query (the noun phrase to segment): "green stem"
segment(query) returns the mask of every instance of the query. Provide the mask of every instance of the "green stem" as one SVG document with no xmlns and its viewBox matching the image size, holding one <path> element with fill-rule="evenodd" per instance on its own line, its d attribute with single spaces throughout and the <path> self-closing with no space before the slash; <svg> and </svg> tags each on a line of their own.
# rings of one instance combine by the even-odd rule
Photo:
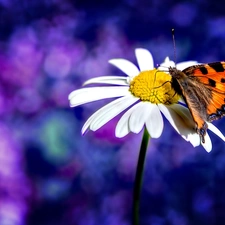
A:
<svg viewBox="0 0 225 225">
<path fill-rule="evenodd" d="M 137 167 L 135 178 L 133 196 L 133 225 L 138 225 L 139 223 L 139 211 L 140 199 L 140 195 L 142 183 L 142 179 L 143 175 L 144 165 L 147 149 L 150 137 L 150 136 L 146 128 L 145 128 L 142 139 L 139 155 Z"/>
</svg>

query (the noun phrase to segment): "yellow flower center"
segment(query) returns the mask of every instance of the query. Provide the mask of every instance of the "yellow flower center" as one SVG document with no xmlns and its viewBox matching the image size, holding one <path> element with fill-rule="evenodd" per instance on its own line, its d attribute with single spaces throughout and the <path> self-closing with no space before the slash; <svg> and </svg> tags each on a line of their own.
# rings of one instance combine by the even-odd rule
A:
<svg viewBox="0 0 225 225">
<path fill-rule="evenodd" d="M 135 96 L 139 98 L 143 101 L 148 101 L 155 104 L 164 104 L 169 105 L 175 103 L 177 103 L 180 97 L 171 86 L 171 76 L 168 74 L 160 71 L 156 69 L 152 69 L 154 70 L 143 71 L 130 82 L 130 87 L 129 89 L 131 93 Z"/>
</svg>

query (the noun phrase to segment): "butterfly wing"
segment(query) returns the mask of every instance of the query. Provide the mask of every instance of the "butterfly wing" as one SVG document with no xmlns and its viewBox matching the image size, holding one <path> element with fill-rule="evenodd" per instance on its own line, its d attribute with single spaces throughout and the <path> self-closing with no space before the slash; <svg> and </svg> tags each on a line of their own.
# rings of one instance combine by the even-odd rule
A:
<svg viewBox="0 0 225 225">
<path fill-rule="evenodd" d="M 207 121 L 212 121 L 220 118 L 225 115 L 225 63 L 224 61 L 222 62 L 218 62 L 200 65 L 193 66 L 188 68 L 183 71 L 186 75 L 190 77 L 193 76 L 202 84 L 203 84 L 206 89 L 209 90 L 209 96 L 201 96 L 207 98 L 208 104 L 207 102 L 206 111 Z"/>
<path fill-rule="evenodd" d="M 204 143 L 204 137 L 206 133 L 207 127 L 206 121 L 210 122 L 214 120 L 218 119 L 225 115 L 225 62 L 216 62 L 207 64 L 197 65 L 189 67 L 182 71 L 180 71 L 175 68 L 170 67 L 169 72 L 172 77 L 172 85 L 176 92 L 182 95 L 185 101 L 196 124 L 196 128 L 197 132 L 200 136 L 203 143 Z"/>
</svg>

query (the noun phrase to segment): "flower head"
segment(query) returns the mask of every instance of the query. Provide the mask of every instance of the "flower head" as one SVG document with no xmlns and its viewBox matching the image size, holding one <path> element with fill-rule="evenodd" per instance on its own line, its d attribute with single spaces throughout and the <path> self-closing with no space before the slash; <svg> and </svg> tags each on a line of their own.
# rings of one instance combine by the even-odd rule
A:
<svg viewBox="0 0 225 225">
<path fill-rule="evenodd" d="M 135 49 L 139 69 L 132 63 L 125 59 L 112 59 L 108 61 L 128 75 L 126 76 L 104 76 L 91 79 L 85 82 L 84 85 L 93 84 L 104 84 L 108 86 L 88 87 L 73 91 L 69 96 L 70 103 L 71 107 L 98 100 L 110 98 L 117 98 L 97 111 L 87 120 L 82 129 L 82 135 L 89 129 L 95 132 L 109 121 L 122 112 L 125 111 L 117 124 L 115 132 L 116 137 L 125 137 L 129 132 L 139 133 L 145 125 L 149 133 L 152 138 L 157 138 L 161 136 L 164 127 L 162 113 L 174 128 L 185 140 L 190 142 L 194 146 L 202 145 L 209 152 L 212 148 L 212 143 L 207 133 L 206 136 L 206 142 L 202 144 L 199 136 L 194 129 L 195 125 L 193 120 L 189 111 L 184 105 L 179 103 L 183 101 L 171 86 L 171 77 L 168 73 L 162 72 L 161 67 L 155 69 L 151 53 L 145 49 Z M 175 66 L 181 70 L 198 62 L 190 61 L 188 62 L 179 63 Z M 209 123 L 209 128 L 225 141 L 225 138 L 217 128 Z M 163 68 L 176 65 L 167 57 L 161 65 Z"/>
</svg>

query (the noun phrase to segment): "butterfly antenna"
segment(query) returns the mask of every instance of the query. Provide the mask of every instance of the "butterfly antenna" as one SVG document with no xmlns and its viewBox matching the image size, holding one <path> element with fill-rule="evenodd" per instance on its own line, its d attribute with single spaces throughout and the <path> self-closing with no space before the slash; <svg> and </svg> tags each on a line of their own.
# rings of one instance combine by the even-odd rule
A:
<svg viewBox="0 0 225 225">
<path fill-rule="evenodd" d="M 174 60 L 176 66 L 176 49 L 175 36 L 175 30 L 173 27 L 172 32 L 173 43 L 174 51 Z"/>
</svg>

